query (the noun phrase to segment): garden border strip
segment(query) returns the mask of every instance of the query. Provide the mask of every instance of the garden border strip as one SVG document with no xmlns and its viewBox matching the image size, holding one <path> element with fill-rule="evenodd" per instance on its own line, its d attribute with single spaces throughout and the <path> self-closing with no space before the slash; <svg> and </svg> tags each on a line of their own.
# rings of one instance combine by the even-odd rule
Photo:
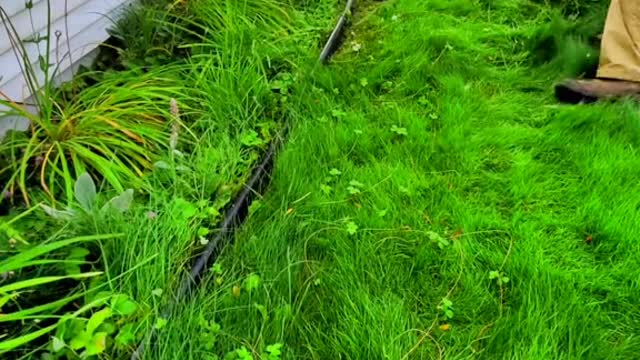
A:
<svg viewBox="0 0 640 360">
<path fill-rule="evenodd" d="M 331 34 L 320 55 L 319 60 L 322 63 L 327 63 L 331 57 L 339 47 L 339 44 L 346 27 L 348 20 L 351 16 L 351 14 L 355 7 L 355 0 L 348 0 L 344 10 Z"/>
<path fill-rule="evenodd" d="M 178 292 L 169 303 L 161 315 L 162 319 L 167 319 L 172 309 L 180 303 L 186 295 L 190 294 L 194 286 L 198 285 L 210 261 L 215 262 L 223 247 L 228 243 L 231 236 L 247 217 L 249 213 L 249 208 L 253 201 L 264 192 L 270 182 L 271 171 L 274 165 L 276 152 L 282 142 L 282 136 L 276 136 L 272 142 L 268 150 L 262 157 L 260 163 L 252 170 L 252 175 L 241 192 L 226 212 L 217 234 L 208 244 L 205 250 L 198 257 L 188 274 L 183 277 Z M 142 359 L 146 346 L 155 335 L 157 329 L 153 328 L 131 356 L 132 360 Z"/>
<path fill-rule="evenodd" d="M 275 161 L 275 155 L 283 140 L 284 135 L 275 136 L 268 150 L 263 156 L 258 166 L 254 168 L 252 175 L 240 194 L 226 212 L 217 234 L 208 244 L 204 252 L 200 254 L 188 274 L 184 276 L 178 292 L 161 315 L 162 318 L 167 319 L 171 311 L 186 295 L 190 294 L 193 287 L 198 285 L 209 263 L 216 260 L 222 249 L 236 229 L 242 224 L 249 214 L 249 208 L 256 196 L 262 195 L 270 181 L 270 177 Z M 338 49 L 348 21 L 355 6 L 355 0 L 348 0 L 346 6 L 320 55 L 320 62 L 326 64 L 330 58 Z M 148 342 L 149 344 L 157 331 L 153 327 L 131 356 L 131 360 L 141 360 Z M 283 133 L 287 132 L 286 125 Z"/>
</svg>

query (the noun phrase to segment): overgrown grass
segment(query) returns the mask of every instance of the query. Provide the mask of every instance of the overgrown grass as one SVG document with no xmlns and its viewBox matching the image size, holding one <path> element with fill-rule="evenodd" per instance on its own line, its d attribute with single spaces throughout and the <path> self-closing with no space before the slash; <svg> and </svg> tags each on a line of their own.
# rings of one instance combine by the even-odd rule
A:
<svg viewBox="0 0 640 360">
<path fill-rule="evenodd" d="M 199 40 L 180 47 L 189 50 L 174 60 L 182 65 L 181 79 L 198 97 L 186 103 L 198 112 L 178 115 L 190 126 L 176 135 L 183 141 L 155 155 L 161 160 L 145 180 L 154 191 L 136 193 L 133 207 L 127 214 L 80 218 L 63 228 L 69 234 L 123 234 L 100 244 L 95 264 L 104 267 L 103 289 L 136 302 L 136 312 L 109 335 L 105 357 L 126 358 L 153 327 L 156 331 L 143 356 L 149 359 L 330 359 L 337 358 L 440 359 L 634 359 L 640 350 L 640 318 L 634 313 L 640 293 L 637 233 L 639 142 L 637 104 L 625 101 L 587 106 L 559 106 L 552 97 L 552 84 L 563 77 L 588 74 L 596 62 L 597 37 L 607 3 L 600 1 L 570 1 L 400 0 L 360 3 L 341 51 L 327 68 L 317 65 L 317 51 L 342 3 L 293 0 L 289 5 L 265 0 L 211 2 L 202 0 L 182 4 L 179 30 Z M 191 299 L 174 308 L 165 323 L 163 314 L 192 258 L 206 243 L 229 200 L 243 184 L 258 155 L 286 122 L 289 128 L 288 141 L 278 158 L 269 192 L 252 206 L 250 216 Z M 51 342 L 28 349 L 51 351 Z M 126 323 L 129 338 L 117 340 Z M 154 69 L 154 62 L 142 60 L 142 67 Z M 143 26 L 168 25 L 155 19 Z M 158 12 L 162 20 L 174 17 Z"/>
<path fill-rule="evenodd" d="M 294 88 L 292 128 L 288 145 L 280 155 L 270 192 L 257 205 L 249 220 L 193 300 L 174 313 L 148 358 L 170 358 L 183 353 L 188 359 L 248 351 L 257 359 L 270 344 L 283 343 L 283 358 L 375 358 L 634 359 L 640 347 L 634 335 L 640 327 L 640 319 L 632 313 L 640 290 L 637 274 L 637 191 L 637 104 L 624 102 L 586 107 L 559 106 L 551 96 L 552 83 L 564 76 L 581 74 L 589 58 L 575 59 L 576 49 L 555 50 L 540 59 L 534 45 L 550 37 L 563 46 L 572 41 L 585 44 L 597 33 L 577 33 L 575 29 L 590 27 L 592 13 L 576 19 L 560 31 L 548 24 L 559 14 L 551 6 L 529 2 L 422 1 L 400 0 L 372 6 L 355 18 L 354 34 L 329 68 L 303 67 L 304 78 Z M 211 331 L 202 321 L 219 324 Z"/>
<path fill-rule="evenodd" d="M 223 2 L 193 1 L 184 17 L 185 8 L 166 17 L 179 19 L 171 25 L 152 17 L 139 25 L 184 33 L 175 35 L 194 42 L 179 44 L 188 56 L 175 56 L 170 64 L 150 62 L 133 53 L 126 55 L 140 60 L 125 64 L 129 69 L 98 74 L 96 84 L 82 84 L 80 91 L 70 93 L 69 102 L 60 107 L 61 117 L 46 118 L 55 131 L 36 145 L 37 149 L 59 143 L 63 146 L 83 141 L 97 150 L 88 154 L 94 157 L 113 151 L 115 161 L 107 167 L 77 165 L 76 157 L 81 155 L 77 148 L 58 152 L 54 160 L 72 162 L 64 172 L 52 170 L 53 175 L 44 178 L 43 187 L 55 175 L 55 185 L 67 191 L 68 203 L 75 204 L 73 184 L 80 173 L 90 169 L 98 182 L 99 198 L 107 198 L 126 187 L 135 187 L 134 206 L 125 214 L 83 214 L 68 222 L 50 224 L 54 230 L 62 226 L 70 234 L 121 233 L 119 238 L 90 245 L 91 266 L 104 269 L 104 275 L 94 284 L 68 283 L 66 290 L 70 300 L 76 286 L 87 292 L 85 304 L 96 295 L 104 300 L 94 313 L 78 319 L 65 318 L 56 329 L 40 327 L 38 336 L 20 348 L 22 354 L 47 354 L 58 357 L 83 358 L 94 355 L 127 356 L 159 320 L 193 255 L 199 251 L 232 197 L 242 186 L 252 166 L 271 140 L 282 128 L 286 115 L 286 73 L 290 66 L 282 56 L 298 45 L 280 35 L 289 31 L 286 9 L 273 2 Z M 147 144 L 154 143 L 137 154 L 102 148 L 102 141 L 115 132 L 102 132 L 101 123 L 113 124 L 114 129 Z M 18 159 L 10 169 L 23 165 L 24 170 L 13 176 L 20 189 L 40 200 L 42 194 L 30 186 L 34 171 L 32 163 L 42 153 L 16 151 L 8 153 Z M 26 228 L 3 228 L 3 240 L 11 243 L 4 252 L 9 255 L 20 254 L 41 242 L 16 247 L 13 237 L 27 233 Z M 124 296 L 134 302 L 136 310 L 125 319 L 116 317 L 114 301 Z M 18 332 L 2 327 L 0 352 L 6 351 L 5 341 L 39 328 L 37 323 Z M 3 281 L 15 282 L 35 276 L 39 269 L 30 267 L 16 276 L 3 276 Z M 16 134 L 2 144 L 8 149 L 17 149 L 22 135 Z M 48 317 L 68 314 L 68 307 L 49 310 Z M 66 289 L 57 289 L 54 294 L 42 293 L 42 297 L 64 296 Z M 101 344 L 90 351 L 83 345 L 85 340 Z M 16 306 L 31 306 L 32 298 L 23 298 Z M 151 49 L 154 39 L 143 40 L 141 47 Z M 136 172 L 133 176 L 114 177 L 109 174 L 128 174 Z M 81 131 L 87 122 L 92 132 Z M 158 128 L 148 122 L 158 120 Z M 51 191 L 49 197 L 60 197 Z M 90 330 L 91 323 L 100 325 Z M 30 138 L 40 140 L 36 133 Z M 274 46 L 277 40 L 284 46 Z"/>
</svg>

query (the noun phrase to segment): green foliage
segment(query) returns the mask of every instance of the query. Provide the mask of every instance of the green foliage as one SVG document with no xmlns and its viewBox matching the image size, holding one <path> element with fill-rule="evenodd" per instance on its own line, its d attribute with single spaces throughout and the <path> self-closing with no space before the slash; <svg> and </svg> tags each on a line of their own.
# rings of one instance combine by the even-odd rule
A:
<svg viewBox="0 0 640 360">
<path fill-rule="evenodd" d="M 260 287 L 261 283 L 261 281 L 260 277 L 256 274 L 251 274 L 245 279 L 244 284 L 244 288 L 249 292 L 256 290 Z"/>
<path fill-rule="evenodd" d="M 108 201 L 97 212 L 97 195 L 95 183 L 88 173 L 82 173 L 75 182 L 74 187 L 74 196 L 80 208 L 78 210 L 88 215 L 99 214 L 103 216 L 111 212 L 115 212 L 124 213 L 130 209 L 133 198 L 133 189 L 128 189 Z M 69 220 L 78 215 L 78 211 L 75 207 L 71 206 L 63 210 L 57 210 L 44 204 L 40 204 L 43 210 L 50 216 L 55 219 L 64 220 Z"/>
<path fill-rule="evenodd" d="M 16 116 L 28 119 L 31 125 L 27 134 L 11 133 L 0 145 L 0 153 L 9 157 L 9 164 L 0 169 L 0 175 L 10 177 L 1 189 L 20 192 L 27 205 L 33 200 L 29 188 L 34 179 L 53 201 L 64 200 L 69 204 L 73 195 L 73 178 L 85 172 L 99 174 L 118 191 L 123 191 L 126 185 L 141 186 L 140 176 L 151 167 L 153 155 L 160 149 L 168 147 L 168 123 L 172 120 L 169 104 L 172 98 L 182 98 L 185 92 L 178 75 L 180 68 L 165 67 L 144 73 L 135 70 L 104 77 L 96 85 L 85 88 L 73 98 L 67 101 L 61 97 L 61 91 L 55 88 L 54 81 L 60 64 L 52 63 L 49 50 L 52 46 L 53 36 L 50 22 L 45 24 L 46 36 L 37 41 L 46 43 L 46 52 L 38 58 L 40 69 L 35 68 L 23 41 L 4 9 L 0 7 L 0 17 L 8 37 L 12 40 L 13 50 L 20 61 L 23 73 L 37 110 L 35 114 L 25 107 L 7 99 L 0 100 L 3 110 L 0 116 Z M 44 73 L 44 82 L 39 80 L 39 71 Z M 50 2 L 47 0 L 47 13 L 51 13 Z"/>
<path fill-rule="evenodd" d="M 163 319 L 165 318 L 158 317 L 155 322 L 154 324 L 154 328 L 158 330 L 162 329 L 167 325 L 168 321 L 169 320 Z"/>
<path fill-rule="evenodd" d="M 447 298 L 446 297 L 441 300 L 441 302 L 438 306 L 438 308 L 441 312 L 445 319 L 451 319 L 454 317 L 453 306 L 453 302 Z"/>
<path fill-rule="evenodd" d="M 240 136 L 240 140 L 243 145 L 248 146 L 260 146 L 265 144 L 265 141 L 261 139 L 256 131 L 252 130 L 251 130 L 246 133 Z"/>
<path fill-rule="evenodd" d="M 560 9 L 544 1 L 404 0 L 369 4 L 355 12 L 345 43 L 363 44 L 357 53 L 343 47 L 329 67 L 316 67 L 316 58 L 308 54 L 293 58 L 297 80 L 289 89 L 290 139 L 278 157 L 269 193 L 217 260 L 224 264 L 224 281 L 218 284 L 216 275 L 203 280 L 203 287 L 174 317 L 165 342 L 148 358 L 169 358 L 185 350 L 205 352 L 203 344 L 183 345 L 201 329 L 196 320 L 200 314 L 221 326 L 214 350 L 205 353 L 220 358 L 244 355 L 267 357 L 266 345 L 286 341 L 281 358 L 377 358 L 404 359 L 459 358 L 536 359 L 557 358 L 635 358 L 638 341 L 633 337 L 640 325 L 631 317 L 636 301 L 637 238 L 638 170 L 638 107 L 626 102 L 585 107 L 558 107 L 549 90 L 555 81 L 575 71 L 565 60 L 583 61 L 585 52 L 554 46 L 572 38 L 586 50 L 596 32 L 581 32 L 591 14 L 562 19 L 560 31 L 548 28 L 552 47 L 534 45 L 535 32 L 547 26 Z M 302 14 L 310 23 L 330 29 L 341 4 L 325 2 Z M 237 293 L 249 270 L 261 276 L 261 291 Z M 535 51 L 549 49 L 549 57 L 537 62 Z M 407 136 L 389 131 L 394 126 L 406 129 Z M 588 0 L 574 4 L 590 12 Z M 350 197 L 348 186 L 362 193 Z M 348 183 L 353 178 L 367 187 Z"/>
<path fill-rule="evenodd" d="M 407 136 L 408 134 L 407 129 L 403 127 L 399 127 L 395 125 L 394 124 L 391 128 L 391 131 L 398 135 L 403 136 Z"/>
<path fill-rule="evenodd" d="M 489 272 L 489 279 L 494 281 L 500 286 L 507 284 L 510 280 L 503 272 L 494 270 Z"/>
<path fill-rule="evenodd" d="M 160 1 L 141 1 L 132 6 L 127 8 L 123 15 L 108 32 L 117 40 L 115 47 L 118 56 L 117 63 L 127 68 L 160 66 L 167 63 L 181 60 L 188 56 L 189 52 L 183 45 L 198 41 L 198 35 L 185 30 L 189 27 L 187 9 L 179 2 L 164 0 Z"/>
<path fill-rule="evenodd" d="M 247 348 L 243 346 L 235 351 L 235 354 L 239 360 L 254 360 L 254 358 L 251 353 L 247 350 Z"/>
<path fill-rule="evenodd" d="M 124 237 L 101 244 L 101 259 L 108 259 L 109 284 L 132 297 L 116 297 L 93 308 L 98 325 L 89 336 L 88 322 L 94 315 L 64 323 L 72 337 L 56 333 L 47 346 L 62 358 L 76 336 L 79 352 L 100 351 L 99 357 L 128 357 L 145 333 L 155 327 L 158 338 L 147 348 L 146 359 L 172 359 L 191 355 L 202 359 L 353 358 L 555 358 L 636 358 L 638 322 L 631 316 L 636 302 L 637 232 L 638 155 L 632 150 L 640 145 L 637 107 L 631 103 L 601 104 L 588 108 L 558 107 L 547 92 L 556 78 L 584 72 L 601 20 L 590 22 L 605 2 L 563 1 L 407 0 L 367 4 L 353 14 L 347 42 L 362 46 L 340 51 L 330 67 L 316 67 L 318 29 L 330 29 L 335 18 L 337 2 L 295 1 L 298 10 L 285 13 L 286 5 L 270 1 L 178 1 L 148 24 L 152 27 L 181 24 L 199 40 L 178 50 L 170 43 L 157 51 L 144 44 L 185 34 L 161 34 L 150 42 L 143 36 L 127 57 L 154 72 L 156 60 L 138 58 L 169 50 L 168 59 L 186 57 L 184 73 L 188 88 L 198 93 L 199 113 L 185 116 L 196 141 L 176 141 L 175 128 L 167 125 L 166 143 L 147 179 L 154 189 L 125 216 L 94 219 L 90 226 L 72 221 L 64 231 L 123 231 Z M 247 222 L 221 254 L 200 287 L 167 317 L 158 317 L 191 260 L 198 239 L 213 232 L 221 211 L 245 181 L 260 152 L 280 128 L 279 119 L 287 120 L 290 140 L 279 154 L 269 191 L 252 210 Z M 58 256 L 70 262 L 57 270 L 76 274 L 74 263 L 95 259 L 86 246 L 72 245 Z M 80 203 L 95 210 L 90 183 L 85 181 Z M 169 119 L 181 119 L 170 111 Z"/>
<path fill-rule="evenodd" d="M 124 191 L 125 186 L 143 186 L 140 178 L 151 166 L 156 152 L 169 147 L 169 123 L 172 118 L 169 107 L 171 99 L 180 95 L 183 91 L 179 80 L 170 78 L 174 70 L 165 68 L 161 71 L 142 74 L 132 72 L 106 78 L 96 85 L 83 90 L 73 102 L 66 104 L 55 103 L 55 96 L 47 97 L 48 105 L 56 110 L 34 114 L 17 104 L 3 103 L 10 108 L 3 115 L 21 116 L 30 120 L 31 126 L 28 134 L 12 133 L 0 145 L 0 152 L 11 156 L 10 166 L 0 170 L 0 174 L 9 173 L 10 177 L 3 190 L 19 191 L 28 204 L 32 199 L 29 189 L 32 171 L 36 173 L 39 184 L 52 200 L 65 200 L 68 204 L 73 196 L 73 178 L 85 172 L 100 174 L 106 182 L 118 191 Z"/>
<path fill-rule="evenodd" d="M 284 344 L 280 343 L 274 343 L 276 344 L 268 345 L 266 348 L 266 356 L 263 355 L 262 358 L 266 360 L 277 360 L 281 359 L 281 350 Z"/>
<path fill-rule="evenodd" d="M 14 274 L 8 284 L 0 284 L 0 310 L 3 314 L 0 318 L 0 323 L 8 324 L 24 322 L 28 320 L 58 318 L 52 323 L 41 327 L 32 325 L 23 327 L 21 331 L 0 338 L 0 353 L 4 353 L 23 346 L 53 331 L 68 319 L 56 317 L 60 308 L 82 296 L 82 291 L 77 292 L 73 290 L 75 286 L 68 290 L 68 293 L 58 298 L 50 299 L 40 298 L 40 303 L 34 303 L 30 293 L 38 291 L 42 293 L 45 287 L 57 286 L 60 282 L 77 281 L 98 276 L 102 273 L 91 271 L 87 272 L 73 271 L 69 272 L 69 259 L 61 259 L 55 255 L 62 250 L 85 243 L 111 239 L 114 237 L 105 235 L 72 238 L 67 240 L 57 240 L 23 250 L 5 259 L 0 262 L 0 274 Z M 55 265 L 61 265 L 67 269 L 67 274 L 63 275 L 47 274 L 28 275 L 31 268 L 46 265 L 50 269 L 55 269 Z M 72 263 L 77 266 L 85 264 L 83 252 L 79 254 L 77 248 L 72 248 Z M 76 317 L 99 304 L 87 304 L 86 306 L 72 313 L 70 317 Z"/>
<path fill-rule="evenodd" d="M 120 349 L 125 349 L 135 344 L 142 334 L 138 332 L 135 316 L 139 309 L 138 304 L 125 295 L 106 295 L 95 304 L 98 309 L 88 319 L 76 316 L 64 318 L 63 322 L 57 327 L 55 336 L 52 336 L 48 348 L 49 352 L 42 355 L 54 359 L 80 359 L 93 358 L 98 355 L 104 355 L 107 351 L 111 351 L 115 348 Z"/>
<path fill-rule="evenodd" d="M 359 226 L 354 222 L 352 221 L 350 221 L 346 223 L 346 230 L 349 235 L 355 235 L 358 231 L 359 230 Z"/>
</svg>

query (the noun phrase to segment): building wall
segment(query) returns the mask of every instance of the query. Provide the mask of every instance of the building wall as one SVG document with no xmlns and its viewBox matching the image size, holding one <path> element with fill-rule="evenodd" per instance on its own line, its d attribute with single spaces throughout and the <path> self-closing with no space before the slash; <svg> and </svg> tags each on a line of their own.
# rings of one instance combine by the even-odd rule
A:
<svg viewBox="0 0 640 360">
<path fill-rule="evenodd" d="M 26 5 L 27 0 L 0 0 L 0 5 L 9 16 L 12 24 L 22 40 L 27 40 L 46 36 L 48 31 L 48 6 L 50 6 L 51 20 L 50 30 L 52 37 L 50 44 L 50 58 L 57 68 L 56 76 L 70 77 L 75 64 L 96 49 L 98 45 L 108 38 L 107 28 L 111 26 L 114 19 L 132 0 L 67 0 L 65 5 L 65 0 L 31 0 L 32 6 L 29 10 Z M 30 97 L 22 71 L 6 28 L 10 24 L 0 23 L 0 96 L 18 102 L 22 102 Z M 41 83 L 44 76 L 38 64 L 38 56 L 46 54 L 47 42 L 34 43 L 28 41 L 24 43 L 32 67 L 38 71 Z M 21 122 L 14 119 L 0 119 L 0 140 L 9 127 L 14 127 Z M 58 33 L 59 37 L 54 36 Z"/>
<path fill-rule="evenodd" d="M 128 0 L 68 0 L 65 12 L 65 0 L 33 0 L 33 6 L 30 10 L 25 7 L 25 0 L 0 0 L 0 4 L 11 17 L 11 21 L 22 39 L 33 39 L 35 33 L 45 37 L 47 33 L 47 6 L 49 2 L 51 7 L 51 34 L 60 33 L 59 39 L 54 35 L 51 42 L 51 61 L 60 66 L 60 73 L 71 66 L 70 59 L 74 61 L 89 53 L 108 38 L 107 29 L 110 25 L 114 15 L 125 6 Z M 14 101 L 21 101 L 29 97 L 21 71 L 6 30 L 3 25 L 0 32 L 0 83 L 0 90 Z M 38 63 L 38 54 L 44 54 L 46 50 L 46 41 L 38 44 L 30 43 L 25 44 L 30 59 L 35 68 L 39 68 Z M 68 44 L 71 49 L 71 56 L 67 56 L 69 49 Z M 67 28 L 69 32 L 69 41 L 67 42 Z"/>
</svg>

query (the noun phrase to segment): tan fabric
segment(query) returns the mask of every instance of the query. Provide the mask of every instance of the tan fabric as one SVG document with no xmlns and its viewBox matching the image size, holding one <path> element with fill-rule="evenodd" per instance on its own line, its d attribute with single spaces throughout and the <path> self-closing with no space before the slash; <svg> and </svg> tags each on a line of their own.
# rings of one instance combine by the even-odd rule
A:
<svg viewBox="0 0 640 360">
<path fill-rule="evenodd" d="M 600 65 L 598 71 L 598 77 L 625 80 L 636 81 L 640 82 L 640 0 L 612 0 L 607 18 L 602 40 L 602 45 L 600 59 Z"/>
</svg>

